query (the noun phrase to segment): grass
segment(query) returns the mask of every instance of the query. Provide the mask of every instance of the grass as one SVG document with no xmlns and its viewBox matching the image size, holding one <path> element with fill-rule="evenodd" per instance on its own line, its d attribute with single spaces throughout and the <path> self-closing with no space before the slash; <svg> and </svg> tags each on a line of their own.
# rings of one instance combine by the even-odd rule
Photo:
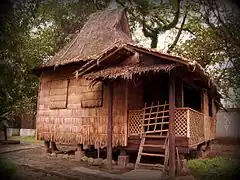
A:
<svg viewBox="0 0 240 180">
<path fill-rule="evenodd" d="M 231 158 L 215 157 L 216 158 L 208 159 L 201 159 L 189 160 L 188 163 L 188 167 L 191 173 L 196 179 L 201 180 L 225 180 L 229 179 L 230 180 L 234 179 L 238 179 L 240 169 L 237 162 L 233 161 Z"/>
<path fill-rule="evenodd" d="M 43 141 L 35 140 L 35 137 L 33 136 L 27 136 L 23 137 L 19 136 L 12 136 L 7 139 L 12 140 L 19 140 L 23 142 L 30 143 L 43 143 Z"/>
<path fill-rule="evenodd" d="M 17 166 L 13 161 L 8 159 L 0 158 L 0 179 L 4 179 L 11 180 L 15 179 L 17 172 Z"/>
</svg>

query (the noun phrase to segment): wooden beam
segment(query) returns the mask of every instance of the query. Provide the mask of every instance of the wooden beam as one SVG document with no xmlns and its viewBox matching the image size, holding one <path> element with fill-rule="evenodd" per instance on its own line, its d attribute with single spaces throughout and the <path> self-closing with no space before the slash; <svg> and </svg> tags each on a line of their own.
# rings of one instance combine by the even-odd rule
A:
<svg viewBox="0 0 240 180">
<path fill-rule="evenodd" d="M 124 128 L 125 126 L 125 146 L 127 146 L 128 134 L 128 81 L 125 81 L 125 111 L 124 109 L 125 113 L 125 116 L 124 114 L 125 118 L 125 123 Z"/>
<path fill-rule="evenodd" d="M 171 177 L 175 177 L 176 164 L 175 149 L 175 76 L 172 74 L 170 74 L 169 77 L 169 176 Z"/>
<path fill-rule="evenodd" d="M 128 44 L 129 47 L 134 49 L 134 50 L 142 52 L 147 54 L 152 55 L 156 57 L 162 58 L 163 59 L 170 60 L 174 62 L 180 63 L 186 65 L 190 64 L 181 58 L 169 54 L 159 53 L 161 52 L 156 52 L 144 49 L 145 48 L 137 47 L 133 45 Z"/>
<path fill-rule="evenodd" d="M 92 62 L 88 67 L 85 67 L 85 69 L 82 69 L 81 72 L 78 73 L 78 76 L 82 76 L 83 75 L 90 70 L 96 66 L 97 66 L 108 58 L 116 53 L 124 47 L 119 47 L 112 52 L 108 54 L 108 55 L 101 59 L 101 58 L 98 60 L 93 60 L 93 64 Z"/>
<path fill-rule="evenodd" d="M 108 85 L 108 122 L 107 139 L 107 166 L 110 170 L 112 167 L 112 120 L 113 104 L 113 86 L 112 82 L 109 82 Z"/>
</svg>

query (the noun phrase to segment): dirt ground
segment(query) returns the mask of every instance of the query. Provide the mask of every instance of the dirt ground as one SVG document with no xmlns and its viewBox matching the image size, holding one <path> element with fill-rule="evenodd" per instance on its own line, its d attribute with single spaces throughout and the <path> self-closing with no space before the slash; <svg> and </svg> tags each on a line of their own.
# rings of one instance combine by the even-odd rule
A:
<svg viewBox="0 0 240 180">
<path fill-rule="evenodd" d="M 16 177 L 17 180 L 31 180 L 35 179 L 38 180 L 36 179 L 47 180 L 67 180 L 67 178 L 60 176 L 58 176 L 48 173 L 34 169 L 24 166 L 20 166 L 19 165 L 18 170 Z"/>
<path fill-rule="evenodd" d="M 30 145 L 29 148 L 26 148 L 27 145 L 20 144 L 22 145 L 1 145 L 1 152 L 0 150 L 1 157 L 5 157 L 10 159 L 14 161 L 18 164 L 18 174 L 20 179 L 44 179 L 42 180 L 58 179 L 62 180 L 67 179 L 96 179 L 96 177 L 78 172 L 72 170 L 72 168 L 81 166 L 88 167 L 87 163 L 81 161 L 73 156 L 69 156 L 63 155 L 56 156 L 48 155 L 45 151 L 43 145 L 35 144 L 37 145 Z M 240 145 L 222 144 L 215 142 L 212 146 L 211 150 L 208 154 L 208 157 L 222 156 L 227 157 L 232 157 L 240 160 L 240 153 L 238 150 L 240 149 Z M 73 147 L 58 146 L 60 150 L 65 150 L 70 148 L 73 149 Z M 122 170 L 115 169 L 113 173 L 121 173 Z M 21 150 L 17 150 L 16 146 L 21 147 L 19 146 L 26 147 Z M 99 167 L 95 166 L 90 167 L 94 169 L 99 169 Z M 14 149 L 13 153 L 8 151 Z M 105 179 L 107 178 L 102 178 L 98 177 L 97 179 Z"/>
</svg>

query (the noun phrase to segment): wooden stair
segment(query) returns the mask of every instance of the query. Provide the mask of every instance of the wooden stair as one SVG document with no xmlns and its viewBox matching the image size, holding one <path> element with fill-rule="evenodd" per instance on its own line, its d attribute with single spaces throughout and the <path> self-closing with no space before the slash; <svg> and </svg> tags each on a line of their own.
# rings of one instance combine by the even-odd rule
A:
<svg viewBox="0 0 240 180">
<path fill-rule="evenodd" d="M 165 174 L 168 163 L 169 155 L 169 149 L 168 132 L 168 128 L 164 127 L 169 122 L 165 120 L 168 116 L 165 114 L 169 111 L 165 109 L 168 104 L 167 105 L 165 101 L 165 104 L 160 106 L 158 101 L 158 105 L 153 106 L 153 102 L 150 107 L 146 107 L 146 103 L 145 105 L 142 122 L 141 127 L 142 125 L 142 131 L 140 136 L 141 138 L 137 159 L 135 165 L 135 169 L 140 167 L 147 167 L 156 168 L 162 170 L 162 176 L 166 175 Z M 141 162 L 142 156 L 146 156 L 155 157 L 161 158 L 163 160 L 163 164 L 157 164 L 143 163 Z M 165 143 L 163 144 L 157 144 L 145 143 L 149 140 L 161 140 Z M 158 150 L 153 153 L 145 152 L 144 152 L 144 148 L 154 148 Z M 156 111 L 154 113 L 153 110 L 155 107 Z"/>
<path fill-rule="evenodd" d="M 168 137 L 164 137 L 160 136 L 158 138 L 165 138 L 165 144 L 163 145 L 145 144 L 147 138 L 152 138 L 152 136 L 143 136 L 141 140 L 140 147 L 139 146 L 138 156 L 135 165 L 135 169 L 140 167 L 141 166 L 152 167 L 156 167 L 154 168 L 165 170 L 168 162 Z M 146 156 L 157 157 L 164 158 L 164 163 L 162 164 L 156 164 L 142 163 L 140 162 L 142 157 L 142 156 Z M 162 154 L 161 152 L 157 153 L 147 153 L 142 151 L 144 151 L 144 147 L 148 147 L 164 149 L 164 151 Z M 154 137 L 157 138 L 155 135 Z"/>
</svg>

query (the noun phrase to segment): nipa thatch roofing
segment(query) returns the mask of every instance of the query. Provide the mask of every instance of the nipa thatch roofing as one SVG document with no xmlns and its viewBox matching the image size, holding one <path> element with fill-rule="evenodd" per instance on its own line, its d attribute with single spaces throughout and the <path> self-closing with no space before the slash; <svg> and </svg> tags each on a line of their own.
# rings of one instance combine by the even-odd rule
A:
<svg viewBox="0 0 240 180">
<path fill-rule="evenodd" d="M 191 61 L 187 59 L 183 58 L 179 56 L 175 56 L 165 53 L 160 52 L 154 49 L 148 48 L 144 48 L 144 47 L 131 44 L 126 44 L 121 47 L 132 52 L 133 51 L 137 52 L 141 54 L 147 54 L 159 58 L 159 62 L 161 59 L 165 60 L 169 60 L 170 64 L 161 64 L 147 65 L 139 64 L 124 66 L 120 66 L 110 67 L 100 70 L 93 72 L 88 73 L 84 75 L 85 78 L 91 80 L 96 81 L 94 80 L 115 79 L 119 78 L 126 79 L 131 79 L 135 75 L 142 75 L 149 72 L 156 72 L 163 71 L 167 72 L 170 71 L 175 68 L 180 66 L 185 68 L 189 71 L 197 74 L 207 85 L 219 98 L 221 96 L 218 92 L 216 84 L 215 84 L 211 78 L 200 64 L 195 61 Z M 119 48 L 120 52 L 121 48 Z M 98 62 L 95 63 L 98 64 Z"/>
<path fill-rule="evenodd" d="M 184 58 L 157 51 L 155 49 L 147 48 L 135 45 L 131 38 L 131 35 L 127 20 L 126 14 L 124 9 L 116 9 L 114 10 L 108 10 L 92 14 L 86 23 L 76 37 L 62 49 L 51 59 L 45 63 L 41 65 L 39 69 L 47 67 L 55 67 L 61 65 L 65 65 L 76 62 L 84 62 L 88 61 L 77 73 L 84 71 L 95 64 L 98 65 L 103 59 L 111 57 L 115 53 L 124 49 L 132 53 L 135 52 L 151 55 L 160 59 L 169 60 L 173 65 L 161 65 L 147 66 L 141 65 L 112 67 L 85 75 L 86 78 L 91 79 L 114 79 L 118 77 L 126 79 L 130 79 L 135 74 L 141 74 L 152 71 L 152 72 L 156 72 L 164 70 L 167 71 L 177 67 L 176 64 L 187 67 L 191 71 L 200 75 L 202 80 L 208 83 L 208 87 L 215 89 L 216 93 L 216 86 L 200 64 L 195 61 L 191 61 Z"/>
<path fill-rule="evenodd" d="M 175 63 L 173 64 L 164 64 L 152 65 L 136 64 L 131 65 L 123 66 L 112 67 L 95 72 L 89 73 L 83 76 L 87 79 L 91 80 L 102 79 L 100 80 L 109 79 L 115 79 L 119 78 L 126 79 L 132 79 L 134 75 L 141 75 L 145 74 L 149 72 L 158 72 L 162 71 L 167 72 L 171 71 L 172 69 L 179 66 L 179 65 Z"/>
<path fill-rule="evenodd" d="M 133 42 L 131 38 L 130 30 L 126 28 L 128 28 L 126 14 L 124 13 L 125 9 L 117 9 L 113 10 L 109 10 L 95 13 L 91 15 L 81 30 L 72 41 L 71 41 L 52 58 L 48 61 L 40 66 L 40 68 L 52 66 L 56 66 L 63 65 L 75 62 L 83 61 L 100 58 L 104 53 L 115 46 L 121 46 L 122 44 L 131 43 Z"/>
</svg>

